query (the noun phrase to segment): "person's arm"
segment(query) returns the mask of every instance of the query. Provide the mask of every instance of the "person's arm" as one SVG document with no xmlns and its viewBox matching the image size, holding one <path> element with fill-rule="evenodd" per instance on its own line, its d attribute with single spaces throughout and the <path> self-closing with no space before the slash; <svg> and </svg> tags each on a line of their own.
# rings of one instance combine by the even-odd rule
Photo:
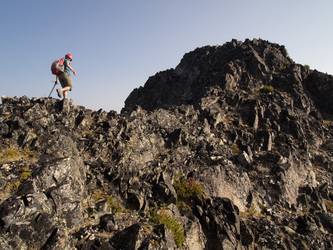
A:
<svg viewBox="0 0 333 250">
<path fill-rule="evenodd" d="M 70 66 L 69 61 L 65 61 L 65 66 L 69 68 L 73 73 L 76 77 L 76 73 L 74 69 Z"/>
<path fill-rule="evenodd" d="M 59 83 L 58 82 L 58 76 L 56 76 L 56 79 L 55 84 Z"/>
</svg>

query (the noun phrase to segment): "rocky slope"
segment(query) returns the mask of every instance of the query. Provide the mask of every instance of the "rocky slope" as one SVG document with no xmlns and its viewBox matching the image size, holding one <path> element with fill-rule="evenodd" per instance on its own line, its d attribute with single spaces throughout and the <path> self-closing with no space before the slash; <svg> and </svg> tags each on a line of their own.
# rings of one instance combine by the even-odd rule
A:
<svg viewBox="0 0 333 250">
<path fill-rule="evenodd" d="M 260 40 L 247 40 L 243 42 L 233 40 L 221 46 L 199 48 L 185 55 L 178 66 L 150 77 L 144 86 L 134 90 L 127 99 L 122 113 L 89 110 L 70 102 L 50 98 L 2 97 L 0 108 L 0 245 L 2 249 L 239 249 L 333 249 L 333 193 L 332 189 L 333 135 L 332 113 L 333 77 L 294 63 L 283 46 Z"/>
</svg>

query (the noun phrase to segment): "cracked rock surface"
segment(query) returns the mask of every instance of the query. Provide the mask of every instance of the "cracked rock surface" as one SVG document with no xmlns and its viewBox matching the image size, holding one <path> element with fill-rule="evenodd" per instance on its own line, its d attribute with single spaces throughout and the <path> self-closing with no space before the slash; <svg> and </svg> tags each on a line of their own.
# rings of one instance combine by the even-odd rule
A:
<svg viewBox="0 0 333 250">
<path fill-rule="evenodd" d="M 51 98 L 3 97 L 0 107 L 0 244 L 2 249 L 278 249 L 332 249 L 333 219 L 333 105 L 333 77 L 293 62 L 284 46 L 255 39 L 242 42 L 234 40 L 221 46 L 206 46 L 187 53 L 176 68 L 160 72 L 149 78 L 144 86 L 133 90 L 127 99 L 121 113 L 90 110 L 72 103 Z"/>
</svg>

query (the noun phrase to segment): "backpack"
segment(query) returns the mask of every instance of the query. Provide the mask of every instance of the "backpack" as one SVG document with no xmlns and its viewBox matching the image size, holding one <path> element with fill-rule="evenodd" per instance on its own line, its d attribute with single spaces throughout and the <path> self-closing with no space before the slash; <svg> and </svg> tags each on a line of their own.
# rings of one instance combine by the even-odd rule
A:
<svg viewBox="0 0 333 250">
<path fill-rule="evenodd" d="M 59 60 L 55 60 L 52 64 L 51 67 L 51 70 L 52 74 L 57 75 L 59 75 L 64 72 L 64 61 L 65 59 L 63 58 Z"/>
</svg>

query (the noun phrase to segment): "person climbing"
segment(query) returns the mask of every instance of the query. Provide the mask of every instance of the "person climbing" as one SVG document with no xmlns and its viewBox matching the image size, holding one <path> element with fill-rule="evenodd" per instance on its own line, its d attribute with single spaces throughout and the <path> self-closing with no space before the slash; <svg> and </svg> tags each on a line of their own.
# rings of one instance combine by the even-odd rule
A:
<svg viewBox="0 0 333 250">
<path fill-rule="evenodd" d="M 73 87 L 71 78 L 69 73 L 71 69 L 72 73 L 73 71 L 74 76 L 76 76 L 76 72 L 75 71 L 70 65 L 70 60 L 71 62 L 73 58 L 71 54 L 67 54 L 65 55 L 64 66 L 64 72 L 59 75 L 56 76 L 56 79 L 55 84 L 57 84 L 59 80 L 62 87 L 60 90 L 60 88 L 56 90 L 59 97 L 61 98 L 62 94 L 63 94 L 64 99 L 67 98 L 67 92 L 72 90 Z"/>
</svg>

